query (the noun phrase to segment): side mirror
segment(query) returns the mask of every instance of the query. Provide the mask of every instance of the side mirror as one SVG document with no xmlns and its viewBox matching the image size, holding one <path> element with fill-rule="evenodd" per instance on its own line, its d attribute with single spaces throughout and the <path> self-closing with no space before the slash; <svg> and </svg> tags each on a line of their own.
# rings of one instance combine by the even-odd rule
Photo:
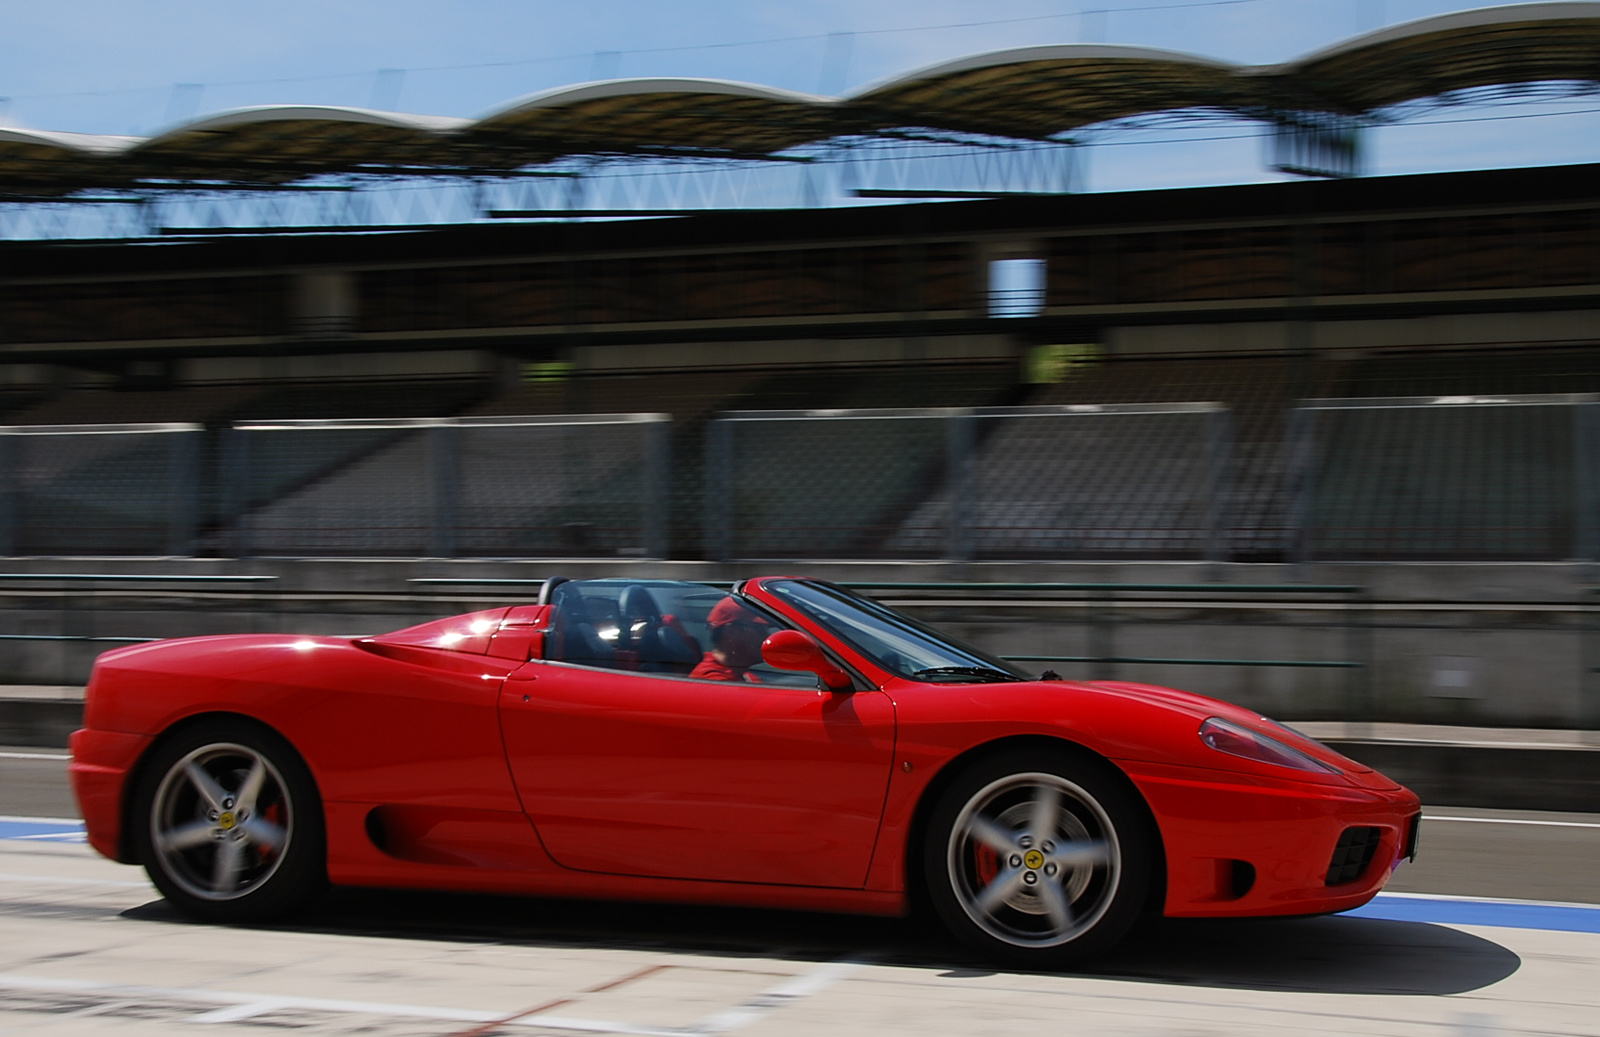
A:
<svg viewBox="0 0 1600 1037">
<path fill-rule="evenodd" d="M 852 690 L 853 683 L 849 675 L 830 660 L 820 644 L 808 634 L 797 630 L 780 630 L 767 637 L 762 645 L 762 656 L 765 662 L 778 669 L 814 672 L 828 690 L 835 693 Z"/>
</svg>

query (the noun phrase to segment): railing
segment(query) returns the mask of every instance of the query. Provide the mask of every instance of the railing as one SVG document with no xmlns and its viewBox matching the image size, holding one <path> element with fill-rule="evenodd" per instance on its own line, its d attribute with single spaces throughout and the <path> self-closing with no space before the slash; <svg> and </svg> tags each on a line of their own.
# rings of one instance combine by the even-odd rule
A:
<svg viewBox="0 0 1600 1037">
<path fill-rule="evenodd" d="M 1288 474 L 1292 504 L 1292 553 L 1295 560 L 1346 559 L 1441 560 L 1476 559 L 1535 560 L 1600 558 L 1600 396 L 1582 394 L 1306 399 L 1289 415 Z"/>
<path fill-rule="evenodd" d="M 670 464 L 665 413 L 259 421 L 210 432 L 195 424 L 0 426 L 0 555 L 156 555 L 434 557 L 622 556 L 660 557 L 668 553 Z"/>
<path fill-rule="evenodd" d="M 1600 398 L 1577 395 L 1306 400 L 1291 411 L 1287 437 L 1253 438 L 1236 451 L 1231 413 L 1218 403 L 1075 404 L 1059 406 L 728 412 L 707 423 L 703 469 L 682 469 L 675 513 L 669 418 L 665 413 L 251 422 L 212 432 L 190 424 L 0 427 L 0 555 L 162 554 L 231 557 L 664 557 L 699 533 L 704 558 L 1030 560 L 1052 559 L 1363 560 L 1431 561 L 1600 559 Z"/>
<path fill-rule="evenodd" d="M 1533 674 L 1546 700 L 1538 723 L 1549 724 L 1553 709 L 1569 723 L 1600 729 L 1600 589 L 1569 601 L 1373 600 L 1366 588 L 1345 584 L 867 582 L 841 580 L 846 585 L 936 623 L 1021 663 L 1059 667 L 1070 678 L 1103 680 L 1133 677 L 1192 689 L 1284 716 L 1354 720 L 1428 718 L 1460 723 L 1475 713 L 1463 699 L 1488 699 L 1505 724 L 1517 715 L 1506 674 Z M 399 585 L 358 590 L 294 587 L 271 575 L 0 572 L 0 597 L 8 598 L 5 681 L 40 684 L 82 684 L 97 653 L 112 646 L 205 633 L 374 633 L 448 615 L 533 599 L 544 578 L 489 576 L 416 577 Z M 1458 655 L 1469 669 L 1481 664 L 1482 678 L 1456 685 L 1439 667 L 1454 667 Z M 1162 651 L 1167 644 L 1186 642 L 1194 647 Z"/>
<path fill-rule="evenodd" d="M 235 528 L 233 552 L 241 557 L 256 555 L 472 556 L 479 557 L 666 555 L 670 470 L 666 413 L 327 421 L 284 421 L 241 424 L 230 431 L 223 525 Z"/>
<path fill-rule="evenodd" d="M 210 587 L 229 584 L 262 584 L 277 580 L 277 575 L 160 574 L 156 575 L 89 573 L 0 573 L 0 584 L 11 582 L 52 582 L 72 584 L 92 600 L 95 584 L 156 586 L 161 587 Z M 151 643 L 162 638 L 84 634 L 28 634 L 0 633 L 0 641 L 31 642 L 126 644 Z"/>
<path fill-rule="evenodd" d="M 203 426 L 186 423 L 51 426 L 0 426 L 0 555 L 94 554 L 99 553 L 190 554 L 199 516 L 198 492 Z"/>
<path fill-rule="evenodd" d="M 705 556 L 714 559 L 821 557 L 949 558 L 1175 558 L 1221 560 L 1224 556 L 1231 446 L 1228 411 L 1215 402 L 1002 407 L 730 412 L 709 423 L 706 442 Z"/>
<path fill-rule="evenodd" d="M 887 603 L 911 604 L 915 595 L 945 594 L 966 602 L 1002 602 L 1009 606 L 1066 599 L 1083 602 L 1093 650 L 1086 655 L 1006 655 L 1007 660 L 1019 662 L 1088 664 L 1092 679 L 1116 680 L 1118 666 L 1135 664 L 1320 669 L 1347 671 L 1346 707 L 1355 716 L 1370 710 L 1373 667 L 1369 594 L 1365 588 L 1356 585 L 1171 583 L 1132 584 L 1114 583 L 954 583 L 852 582 L 842 585 L 862 592 L 875 592 Z M 1278 601 L 1294 597 L 1332 597 L 1344 600 L 1343 619 L 1347 659 L 1290 659 L 1217 657 L 1183 658 L 1123 655 L 1116 650 L 1119 604 L 1152 603 L 1151 595 L 1181 595 L 1188 604 L 1203 595 L 1236 599 L 1256 596 Z"/>
</svg>

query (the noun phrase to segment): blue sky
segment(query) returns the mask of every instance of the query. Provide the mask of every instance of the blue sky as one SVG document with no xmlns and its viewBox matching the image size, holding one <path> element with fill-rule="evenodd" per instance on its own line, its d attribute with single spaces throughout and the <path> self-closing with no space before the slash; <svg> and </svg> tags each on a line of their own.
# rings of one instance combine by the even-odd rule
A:
<svg viewBox="0 0 1600 1037">
<path fill-rule="evenodd" d="M 275 0 L 271 3 L 180 0 L 0 0 L 7 30 L 0 42 L 0 107 L 5 122 L 32 128 L 146 135 L 177 118 L 251 104 L 304 103 L 393 106 L 408 112 L 472 116 L 522 94 L 597 77 L 663 75 L 711 76 L 759 82 L 798 90 L 834 92 L 947 58 L 1011 46 L 1092 41 L 1164 47 L 1249 63 L 1280 62 L 1383 25 L 1478 6 L 1439 0 L 1079 0 L 921 0 L 864 0 L 652 2 L 613 0 L 561 3 L 508 0 Z M 1372 135 L 1371 171 L 1378 173 L 1599 160 L 1600 113 L 1386 128 Z M 1198 132 L 1213 139 L 1176 145 L 1123 137 L 1089 149 L 1084 186 L 1095 190 L 1268 179 L 1252 128 L 1211 125 Z M 1522 114 L 1553 108 L 1547 104 L 1492 111 L 1445 113 L 1434 119 Z M 1600 109 L 1598 95 L 1561 102 L 1556 110 Z M 1171 141 L 1173 131 L 1149 131 L 1144 140 Z"/>
</svg>

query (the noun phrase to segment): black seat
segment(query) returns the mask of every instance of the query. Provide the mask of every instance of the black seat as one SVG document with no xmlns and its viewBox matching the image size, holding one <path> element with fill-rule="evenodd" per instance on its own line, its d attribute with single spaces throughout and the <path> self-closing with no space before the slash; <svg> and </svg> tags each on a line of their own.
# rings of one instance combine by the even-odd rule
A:
<svg viewBox="0 0 1600 1037">
<path fill-rule="evenodd" d="M 699 645 L 672 617 L 664 616 L 650 591 L 644 586 L 632 584 L 624 588 L 619 598 L 619 648 L 636 653 L 638 669 L 643 672 L 687 674 L 701 661 L 702 655 Z"/>
<path fill-rule="evenodd" d="M 545 653 L 547 659 L 586 665 L 612 667 L 616 666 L 616 652 L 599 635 L 591 619 L 587 602 L 578 588 L 570 582 L 563 582 L 552 589 L 551 602 L 554 606 L 555 620 Z"/>
</svg>

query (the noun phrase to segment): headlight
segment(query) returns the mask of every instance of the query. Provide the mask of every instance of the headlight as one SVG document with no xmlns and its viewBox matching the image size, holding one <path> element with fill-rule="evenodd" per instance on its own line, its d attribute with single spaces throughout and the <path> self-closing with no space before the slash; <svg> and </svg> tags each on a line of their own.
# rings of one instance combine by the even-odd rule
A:
<svg viewBox="0 0 1600 1037">
<path fill-rule="evenodd" d="M 1305 771 L 1339 774 L 1336 769 L 1319 761 L 1304 753 L 1270 737 L 1223 718 L 1213 717 L 1202 722 L 1198 734 L 1202 742 L 1214 750 L 1258 762 Z"/>
</svg>

